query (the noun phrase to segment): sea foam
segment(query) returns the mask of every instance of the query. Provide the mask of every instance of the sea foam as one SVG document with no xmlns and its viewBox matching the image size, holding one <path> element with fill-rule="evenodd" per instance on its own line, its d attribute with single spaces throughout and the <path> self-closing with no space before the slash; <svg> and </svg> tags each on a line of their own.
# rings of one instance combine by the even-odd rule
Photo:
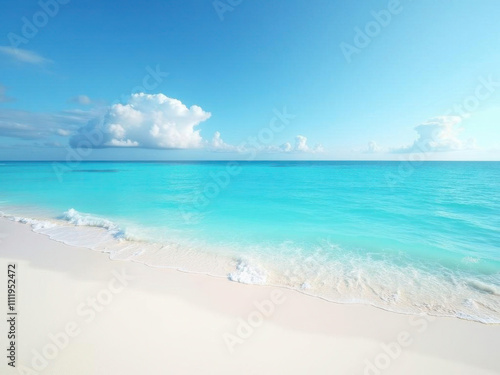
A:
<svg viewBox="0 0 500 375">
<path fill-rule="evenodd" d="M 214 256 L 202 249 L 190 248 L 174 243 L 157 243 L 130 239 L 122 228 L 111 220 L 70 208 L 56 220 L 36 219 L 10 215 L 0 212 L 0 215 L 14 221 L 30 225 L 33 231 L 48 236 L 52 239 L 69 245 L 83 247 L 108 254 L 110 259 L 134 261 L 153 267 L 178 269 L 189 272 L 202 273 L 226 278 L 232 281 L 246 284 L 267 285 L 289 288 L 330 301 L 344 303 L 361 303 L 400 313 L 426 313 L 439 316 L 450 316 L 487 323 L 500 323 L 499 278 L 497 274 L 473 278 L 446 270 L 437 273 L 410 263 L 395 265 L 392 261 L 377 259 L 344 249 L 339 245 L 328 242 L 319 245 L 318 249 L 304 250 L 287 241 L 277 248 L 272 259 L 268 259 L 264 256 L 235 258 L 228 256 Z M 240 249 L 244 254 L 246 249 Z"/>
<path fill-rule="evenodd" d="M 266 272 L 257 265 L 253 264 L 249 261 L 244 259 L 239 259 L 236 266 L 236 270 L 228 274 L 228 278 L 229 280 L 247 284 L 256 284 L 261 285 L 266 284 Z"/>
<path fill-rule="evenodd" d="M 85 226 L 103 228 L 108 230 L 114 237 L 119 238 L 124 238 L 125 234 L 123 230 L 117 225 L 111 221 L 104 218 L 101 218 L 90 214 L 82 213 L 72 208 L 63 213 L 61 218 L 76 226 Z"/>
</svg>

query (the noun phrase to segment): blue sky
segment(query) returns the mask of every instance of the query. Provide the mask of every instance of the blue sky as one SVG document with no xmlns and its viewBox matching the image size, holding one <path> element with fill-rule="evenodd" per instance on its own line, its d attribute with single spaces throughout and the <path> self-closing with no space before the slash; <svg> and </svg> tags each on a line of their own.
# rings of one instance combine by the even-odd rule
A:
<svg viewBox="0 0 500 375">
<path fill-rule="evenodd" d="M 73 152 L 90 159 L 382 159 L 410 159 L 417 154 L 428 160 L 500 160 L 500 22 L 500 3 L 494 0 L 453 2 L 420 0 L 368 1 L 327 1 L 193 0 L 135 2 L 127 0 L 117 3 L 89 0 L 31 1 L 4 3 L 0 26 L 0 159 L 63 159 Z M 92 150 L 79 153 L 78 149 L 90 142 Z M 92 141 L 89 134 L 99 134 Z"/>
</svg>

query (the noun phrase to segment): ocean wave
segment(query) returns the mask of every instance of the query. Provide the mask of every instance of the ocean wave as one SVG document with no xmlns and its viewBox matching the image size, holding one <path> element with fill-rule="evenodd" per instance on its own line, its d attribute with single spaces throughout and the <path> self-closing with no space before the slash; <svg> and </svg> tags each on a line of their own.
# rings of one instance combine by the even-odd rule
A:
<svg viewBox="0 0 500 375">
<path fill-rule="evenodd" d="M 115 223 L 110 220 L 91 214 L 80 212 L 74 209 L 69 209 L 56 219 L 50 220 L 20 217 L 0 212 L 0 217 L 4 217 L 10 220 L 30 225 L 33 231 L 47 236 L 51 239 L 71 246 L 82 247 L 107 254 L 111 260 L 122 260 L 133 261 L 157 268 L 168 268 L 181 270 L 187 272 L 200 273 L 218 277 L 226 277 L 231 271 L 233 261 L 229 258 L 219 266 L 216 259 L 221 259 L 205 252 L 201 249 L 194 249 L 171 242 L 162 242 L 144 241 L 128 234 Z"/>
<path fill-rule="evenodd" d="M 89 214 L 81 213 L 73 209 L 64 212 L 57 220 L 51 220 L 22 217 L 1 213 L 2 216 L 12 221 L 30 225 L 34 232 L 43 234 L 48 236 L 52 239 L 72 246 L 79 246 L 94 249 L 109 243 L 126 238 L 124 231 L 119 228 L 119 226 L 108 220 L 94 216 Z"/>
<path fill-rule="evenodd" d="M 433 265 L 420 264 L 410 259 L 376 257 L 326 241 L 307 248 L 288 241 L 271 248 L 248 249 L 240 246 L 236 249 L 239 254 L 253 254 L 249 256 L 235 257 L 229 253 L 222 255 L 214 250 L 198 247 L 191 248 L 172 242 L 159 243 L 135 240 L 126 235 L 124 230 L 111 220 L 70 208 L 56 220 L 37 219 L 14 216 L 0 212 L 0 216 L 22 223 L 30 225 L 34 232 L 45 234 L 54 240 L 75 246 L 84 247 L 107 254 L 111 260 L 128 260 L 154 267 L 169 268 L 227 278 L 231 281 L 247 284 L 266 285 L 288 288 L 333 302 L 367 304 L 390 311 L 408 314 L 426 313 L 431 315 L 455 317 L 485 323 L 500 323 L 500 274 L 478 275 Z"/>
<path fill-rule="evenodd" d="M 111 221 L 100 217 L 85 213 L 82 213 L 72 208 L 63 213 L 62 217 L 60 218 L 76 226 L 83 226 L 103 228 L 107 230 L 116 238 L 125 238 L 125 232 L 117 225 Z"/>
<path fill-rule="evenodd" d="M 0 217 L 4 217 L 12 221 L 19 222 L 24 224 L 28 224 L 32 227 L 33 231 L 38 232 L 44 229 L 48 228 L 52 228 L 56 226 L 56 224 L 52 222 L 43 220 L 39 220 L 31 218 L 20 217 L 6 214 L 6 213 L 0 211 Z"/>
</svg>

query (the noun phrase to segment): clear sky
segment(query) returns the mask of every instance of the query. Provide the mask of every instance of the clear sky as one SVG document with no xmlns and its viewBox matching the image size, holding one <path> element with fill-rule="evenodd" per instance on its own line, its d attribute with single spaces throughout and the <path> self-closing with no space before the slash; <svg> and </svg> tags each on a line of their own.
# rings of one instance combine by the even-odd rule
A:
<svg viewBox="0 0 500 375">
<path fill-rule="evenodd" d="M 496 0 L 471 1 L 401 0 L 382 1 L 310 0 L 153 0 L 149 1 L 43 0 L 5 1 L 0 19 L 0 159 L 63 159 L 74 153 L 92 159 L 342 159 L 412 159 L 417 153 L 425 160 L 500 160 L 500 2 Z"/>
</svg>

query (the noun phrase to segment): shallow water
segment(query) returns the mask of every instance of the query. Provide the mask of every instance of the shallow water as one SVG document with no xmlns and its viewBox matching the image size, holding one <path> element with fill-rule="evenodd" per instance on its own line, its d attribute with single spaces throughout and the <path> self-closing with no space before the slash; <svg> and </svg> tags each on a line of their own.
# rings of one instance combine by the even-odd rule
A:
<svg viewBox="0 0 500 375">
<path fill-rule="evenodd" d="M 152 266 L 181 268 L 188 271 L 209 273 L 241 282 L 280 285 L 339 302 L 360 302 L 399 312 L 425 312 L 487 322 L 500 322 L 500 162 L 437 162 L 415 163 L 387 162 L 220 162 L 124 163 L 92 162 L 67 164 L 46 162 L 4 162 L 0 167 L 0 209 L 14 219 L 31 218 L 35 230 L 67 243 L 84 246 L 109 253 L 112 258 L 139 261 Z"/>
</svg>

